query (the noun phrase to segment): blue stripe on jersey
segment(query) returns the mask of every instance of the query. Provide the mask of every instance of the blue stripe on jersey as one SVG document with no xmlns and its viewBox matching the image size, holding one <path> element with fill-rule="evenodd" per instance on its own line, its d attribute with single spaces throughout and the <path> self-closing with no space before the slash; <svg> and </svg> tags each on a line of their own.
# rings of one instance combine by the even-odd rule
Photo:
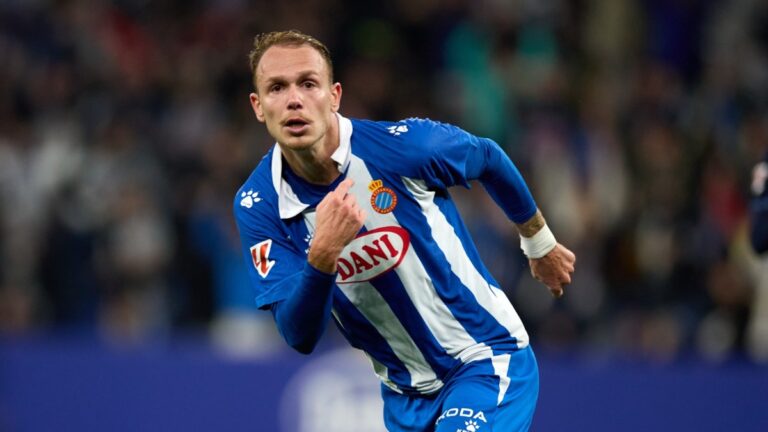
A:
<svg viewBox="0 0 768 432">
<path fill-rule="evenodd" d="M 351 345 L 366 352 L 388 368 L 388 377 L 397 384 L 400 389 L 414 391 L 408 383 L 411 383 L 411 376 L 402 362 L 392 350 L 387 342 L 378 331 L 359 311 L 340 290 L 336 289 L 333 294 L 333 305 L 338 310 L 343 310 L 343 321 L 337 321 L 337 325 L 342 328 L 342 334 L 347 338 Z"/>
<path fill-rule="evenodd" d="M 375 279 L 370 282 L 388 303 L 395 314 L 423 354 L 425 359 L 432 368 L 439 379 L 445 377 L 449 371 L 456 367 L 460 362 L 447 354 L 445 350 L 430 331 L 409 297 L 405 288 L 395 272 L 389 272 Z"/>
</svg>

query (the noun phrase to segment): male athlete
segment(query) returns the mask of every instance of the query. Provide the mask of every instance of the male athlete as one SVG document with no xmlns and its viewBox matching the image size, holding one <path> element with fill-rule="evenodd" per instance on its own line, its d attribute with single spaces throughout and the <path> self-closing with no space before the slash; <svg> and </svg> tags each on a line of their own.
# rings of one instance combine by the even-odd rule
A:
<svg viewBox="0 0 768 432">
<path fill-rule="evenodd" d="M 538 370 L 525 329 L 512 305 L 481 261 L 447 189 L 477 178 L 520 231 L 522 249 L 530 260 L 531 272 L 558 298 L 574 272 L 575 255 L 556 241 L 515 166 L 494 141 L 474 136 L 454 126 L 421 119 L 410 119 L 392 123 L 349 119 L 338 114 L 343 87 L 334 82 L 329 52 L 321 42 L 297 31 L 266 33 L 256 37 L 250 56 L 255 92 L 249 95 L 254 113 L 277 141 L 235 196 L 234 209 L 258 307 L 271 310 L 280 332 L 290 346 L 303 353 L 311 353 L 331 317 L 351 345 L 366 352 L 381 380 L 385 425 L 391 431 L 509 431 L 528 430 L 538 396 Z"/>
</svg>

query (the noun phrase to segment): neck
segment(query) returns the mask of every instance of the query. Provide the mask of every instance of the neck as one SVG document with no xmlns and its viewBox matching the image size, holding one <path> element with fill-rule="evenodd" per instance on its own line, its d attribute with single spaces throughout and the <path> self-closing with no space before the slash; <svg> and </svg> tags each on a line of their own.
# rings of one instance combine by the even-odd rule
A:
<svg viewBox="0 0 768 432">
<path fill-rule="evenodd" d="M 281 146 L 282 153 L 286 161 L 295 174 L 309 182 L 314 184 L 327 185 L 331 184 L 340 174 L 339 170 L 335 161 L 331 159 L 331 155 L 339 146 L 340 138 L 338 120 L 334 118 L 325 134 L 316 144 L 304 149 L 290 149 Z"/>
</svg>

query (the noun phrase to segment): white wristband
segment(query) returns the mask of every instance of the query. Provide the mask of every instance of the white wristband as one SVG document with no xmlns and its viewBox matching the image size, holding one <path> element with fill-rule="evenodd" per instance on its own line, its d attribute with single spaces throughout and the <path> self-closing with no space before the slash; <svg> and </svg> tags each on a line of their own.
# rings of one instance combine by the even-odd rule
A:
<svg viewBox="0 0 768 432">
<path fill-rule="evenodd" d="M 526 256 L 531 259 L 538 259 L 548 254 L 558 244 L 553 234 L 547 225 L 545 224 L 536 234 L 531 237 L 520 236 L 520 246 Z"/>
</svg>

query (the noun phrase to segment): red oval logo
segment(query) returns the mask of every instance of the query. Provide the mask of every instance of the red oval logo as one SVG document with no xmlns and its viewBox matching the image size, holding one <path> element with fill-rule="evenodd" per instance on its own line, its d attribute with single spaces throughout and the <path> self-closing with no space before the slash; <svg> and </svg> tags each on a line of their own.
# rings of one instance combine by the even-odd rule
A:
<svg viewBox="0 0 768 432">
<path fill-rule="evenodd" d="M 378 228 L 358 235 L 343 251 L 337 262 L 337 269 L 338 273 L 336 281 L 338 284 L 347 283 L 363 282 L 371 280 L 397 267 L 407 252 L 410 243 L 408 231 L 400 227 L 392 226 Z"/>
</svg>

